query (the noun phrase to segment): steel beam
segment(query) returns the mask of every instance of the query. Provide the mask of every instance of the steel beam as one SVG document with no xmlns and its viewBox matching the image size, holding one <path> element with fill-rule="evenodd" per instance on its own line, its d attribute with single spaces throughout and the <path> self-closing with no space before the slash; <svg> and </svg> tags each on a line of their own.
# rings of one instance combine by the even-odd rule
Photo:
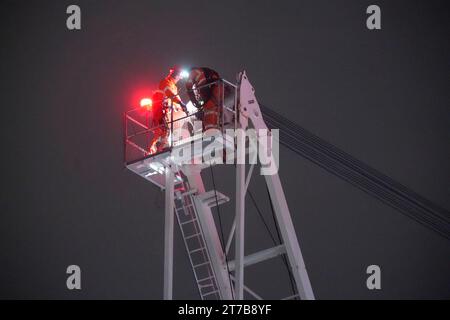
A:
<svg viewBox="0 0 450 320">
<path fill-rule="evenodd" d="M 165 222 L 164 245 L 164 300 L 173 300 L 173 246 L 174 224 L 174 173 L 170 165 L 168 165 L 165 170 L 166 185 L 165 192 Z"/>
<path fill-rule="evenodd" d="M 235 286 L 235 300 L 243 300 L 244 278 L 244 263 L 245 219 L 245 195 L 246 191 L 245 160 L 245 142 L 246 138 L 244 130 L 238 130 L 236 135 L 238 149 L 237 152 L 236 177 L 236 215 L 235 219 L 236 223 L 235 238 L 235 279 L 236 277 Z"/>
<path fill-rule="evenodd" d="M 294 277 L 299 295 L 303 299 L 314 299 L 314 295 L 305 265 L 291 217 L 278 172 L 274 174 L 264 176 L 268 187 L 276 218 L 280 231 L 292 273 Z M 267 126 L 264 120 L 258 103 L 255 95 L 255 91 L 248 79 L 244 70 L 239 76 L 240 81 L 239 86 L 240 102 L 241 104 L 239 121 L 242 127 L 246 127 L 249 119 L 255 130 L 266 129 L 267 131 Z M 275 164 L 275 160 L 271 148 L 263 143 L 259 143 L 260 150 L 260 154 L 271 154 L 271 164 Z"/>
<path fill-rule="evenodd" d="M 210 255 L 211 261 L 219 288 L 220 292 L 221 298 L 225 300 L 231 300 L 233 297 L 231 285 L 226 263 L 225 253 L 222 247 L 215 223 L 212 215 L 211 208 L 200 201 L 198 195 L 193 195 L 198 219 L 203 232 L 204 238 Z M 199 195 L 205 192 L 205 189 L 201 175 L 201 165 L 186 165 L 182 169 L 188 179 L 190 187 L 198 190 Z"/>
<path fill-rule="evenodd" d="M 245 267 L 264 261 L 278 256 L 285 253 L 285 249 L 284 245 L 278 245 L 278 246 L 270 248 L 251 254 L 244 257 L 243 262 L 244 267 Z M 235 261 L 230 261 L 229 263 L 229 267 L 230 271 L 236 270 L 235 269 L 236 264 Z"/>
<path fill-rule="evenodd" d="M 266 175 L 265 178 L 273 205 L 276 217 L 288 258 L 292 273 L 294 277 L 299 295 L 300 295 L 301 299 L 315 300 L 311 285 L 305 265 L 296 234 L 292 221 L 287 203 L 284 194 L 280 180 L 279 175 L 275 174 L 276 175 Z"/>
</svg>

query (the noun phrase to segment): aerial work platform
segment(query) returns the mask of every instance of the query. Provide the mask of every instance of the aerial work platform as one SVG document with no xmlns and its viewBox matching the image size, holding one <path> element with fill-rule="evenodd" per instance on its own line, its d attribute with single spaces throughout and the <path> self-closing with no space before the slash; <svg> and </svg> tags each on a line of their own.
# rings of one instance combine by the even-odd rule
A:
<svg viewBox="0 0 450 320">
<path fill-rule="evenodd" d="M 149 144 L 155 132 L 160 126 L 150 126 L 149 111 L 142 108 L 135 108 L 124 113 L 124 158 L 125 166 L 130 170 L 163 189 L 165 188 L 165 173 L 164 168 L 175 159 L 170 159 L 171 154 L 180 154 L 184 150 L 190 149 L 190 156 L 193 162 L 203 162 L 203 167 L 208 167 L 208 162 L 200 161 L 204 151 L 213 141 L 218 144 L 222 144 L 224 148 L 233 149 L 234 141 L 225 135 L 225 130 L 236 128 L 235 105 L 237 86 L 225 80 L 219 80 L 209 85 L 216 84 L 221 87 L 222 96 L 219 103 L 221 107 L 221 123 L 219 131 L 205 137 L 199 116 L 201 112 L 188 103 L 189 114 L 176 110 L 166 115 L 166 129 L 168 133 L 166 144 L 157 152 L 151 152 Z M 181 176 L 176 174 L 175 181 L 181 182 Z M 180 98 L 187 93 L 180 93 Z"/>
<path fill-rule="evenodd" d="M 237 85 L 221 79 L 215 84 L 221 87 L 221 96 L 218 101 L 220 113 L 220 127 L 214 131 L 209 130 L 205 132 L 199 120 L 199 110 L 190 109 L 187 115 L 169 106 L 164 125 L 168 132 L 166 141 L 156 151 L 148 146 L 158 128 L 150 125 L 147 111 L 140 109 L 134 109 L 124 114 L 124 155 L 125 165 L 128 169 L 164 190 L 165 194 L 164 289 L 164 299 L 173 299 L 173 244 L 174 218 L 176 217 L 192 269 L 198 290 L 200 299 L 240 300 L 245 298 L 263 299 L 265 294 L 256 292 L 244 283 L 244 268 L 281 256 L 285 258 L 286 265 L 295 292 L 279 298 L 299 299 L 315 299 L 278 173 L 277 160 L 275 154 L 275 133 L 267 128 L 255 95 L 255 91 L 244 72 L 240 72 Z M 266 168 L 277 168 L 264 171 L 262 160 L 260 173 L 264 176 L 273 209 L 274 220 L 280 234 L 280 243 L 268 248 L 245 255 L 244 249 L 245 237 L 245 196 L 256 164 L 251 163 L 246 171 L 246 153 L 250 154 L 251 138 L 244 133 L 251 130 L 255 132 L 255 137 L 258 147 L 258 158 L 268 158 L 269 163 L 263 163 Z M 221 161 L 232 166 L 236 179 L 234 199 L 214 189 L 206 190 L 201 176 L 202 171 Z M 216 209 L 220 219 L 219 206 L 233 201 L 235 207 L 233 224 L 228 232 L 227 241 L 219 236 L 219 229 L 214 220 L 212 209 Z M 231 244 L 234 243 L 234 258 L 230 253 Z M 270 144 L 262 133 L 268 133 Z M 269 277 L 261 280 L 269 281 Z"/>
</svg>

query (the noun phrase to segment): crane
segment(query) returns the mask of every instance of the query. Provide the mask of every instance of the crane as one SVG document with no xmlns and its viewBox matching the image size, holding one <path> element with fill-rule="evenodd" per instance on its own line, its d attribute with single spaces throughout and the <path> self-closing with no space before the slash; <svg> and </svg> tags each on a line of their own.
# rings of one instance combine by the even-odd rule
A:
<svg viewBox="0 0 450 320">
<path fill-rule="evenodd" d="M 221 86 L 222 97 L 220 102 L 222 111 L 221 127 L 213 138 L 205 139 L 201 126 L 196 125 L 196 114 L 182 115 L 173 110 L 166 115 L 170 133 L 166 148 L 160 152 L 151 152 L 145 144 L 151 139 L 153 129 L 148 123 L 148 115 L 137 108 L 124 113 L 124 151 L 125 165 L 128 169 L 164 190 L 165 194 L 164 273 L 164 299 L 173 299 L 173 232 L 176 218 L 201 299 L 244 299 L 244 293 L 255 299 L 262 299 L 261 295 L 244 284 L 244 271 L 246 267 L 282 256 L 295 291 L 284 299 L 311 299 L 315 298 L 283 189 L 277 170 L 264 176 L 280 242 L 272 247 L 248 254 L 244 253 L 245 235 L 245 199 L 254 169 L 253 163 L 246 173 L 245 156 L 249 151 L 245 134 L 239 134 L 240 130 L 252 129 L 269 132 L 269 144 L 263 135 L 256 134 L 258 144 L 263 146 L 263 153 L 269 155 L 269 167 L 277 164 L 275 148 L 278 143 L 375 197 L 450 240 L 450 216 L 448 212 L 404 186 L 309 132 L 295 123 L 259 103 L 245 71 L 239 73 L 236 85 L 222 78 L 215 84 Z M 230 153 L 235 163 L 235 203 L 234 218 L 226 243 L 223 238 L 222 226 L 217 226 L 214 219 L 213 208 L 218 211 L 220 206 L 230 201 L 230 197 L 214 188 L 207 191 L 201 174 L 209 169 L 214 182 L 213 167 L 218 163 L 212 160 L 195 162 L 195 159 L 202 159 L 205 142 L 221 141 L 219 152 Z M 180 153 L 188 154 L 191 162 L 176 161 Z M 234 240 L 234 259 L 230 259 L 230 246 Z M 224 134 L 229 129 L 235 129 L 232 136 Z M 180 129 L 186 129 L 180 134 L 174 134 Z"/>
</svg>

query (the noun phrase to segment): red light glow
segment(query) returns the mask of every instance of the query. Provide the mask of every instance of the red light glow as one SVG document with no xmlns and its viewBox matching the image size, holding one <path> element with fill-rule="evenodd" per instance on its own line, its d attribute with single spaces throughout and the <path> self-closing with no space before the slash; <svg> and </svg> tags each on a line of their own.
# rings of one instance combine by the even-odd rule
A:
<svg viewBox="0 0 450 320">
<path fill-rule="evenodd" d="M 149 98 L 142 98 L 140 102 L 140 106 L 144 108 L 147 108 L 148 111 L 152 106 L 152 100 Z"/>
</svg>

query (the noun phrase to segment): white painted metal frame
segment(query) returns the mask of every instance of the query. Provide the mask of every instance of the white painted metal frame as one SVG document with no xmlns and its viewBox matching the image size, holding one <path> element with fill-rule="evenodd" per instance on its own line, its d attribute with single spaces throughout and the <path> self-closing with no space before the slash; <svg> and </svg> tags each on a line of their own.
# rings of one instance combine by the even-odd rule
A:
<svg viewBox="0 0 450 320">
<path fill-rule="evenodd" d="M 202 166 L 198 165 L 185 165 L 182 169 L 188 180 L 191 188 L 195 188 L 198 193 L 192 196 L 195 202 L 198 217 L 204 236 L 205 241 L 209 252 L 216 279 L 221 295 L 222 299 L 226 300 L 230 300 L 233 298 L 231 285 L 226 263 L 225 251 L 222 247 L 212 213 L 210 207 L 201 201 L 199 196 L 205 193 L 205 189 L 201 175 Z"/>
<path fill-rule="evenodd" d="M 314 299 L 314 295 L 305 265 L 278 173 L 264 176 L 268 188 L 282 239 L 283 244 L 245 256 L 244 248 L 245 240 L 245 197 L 255 165 L 252 165 L 246 178 L 245 155 L 245 150 L 237 149 L 236 157 L 240 164 L 236 164 L 236 205 L 235 218 L 226 245 L 222 247 L 210 206 L 202 201 L 201 195 L 206 193 L 200 171 L 206 167 L 202 165 L 186 165 L 180 168 L 188 179 L 200 224 L 208 250 L 219 290 L 222 299 L 244 299 L 244 291 L 256 298 L 261 300 L 261 297 L 244 285 L 244 267 L 270 259 L 282 254 L 286 254 L 295 282 L 298 294 L 303 299 Z M 169 157 L 165 165 L 165 223 L 164 246 L 164 299 L 173 299 L 173 255 L 174 211 L 174 196 L 175 174 L 179 174 L 176 165 L 172 164 Z M 267 129 L 252 87 L 244 71 L 239 74 L 237 93 L 235 103 L 236 107 L 235 128 L 246 129 L 250 124 L 255 130 Z M 235 259 L 227 264 L 226 256 L 234 237 L 235 243 Z M 245 146 L 245 135 L 238 131 L 236 136 L 237 146 Z M 270 147 L 265 144 L 259 144 L 267 147 L 266 154 L 272 154 Z M 234 297 L 231 283 L 231 279 L 234 283 Z M 228 273 L 234 270 L 234 276 Z"/>
<path fill-rule="evenodd" d="M 245 135 L 243 131 L 238 131 L 236 136 L 238 149 L 237 148 L 236 180 L 236 209 L 235 224 L 236 228 L 235 233 L 235 258 L 236 262 L 235 275 L 235 300 L 243 300 L 244 296 L 244 254 L 245 232 L 245 196 L 246 192 L 245 159 Z"/>
<path fill-rule="evenodd" d="M 174 225 L 174 173 L 172 168 L 170 164 L 166 168 L 166 173 L 165 206 L 165 222 L 164 245 L 164 289 L 163 296 L 165 300 L 171 300 L 173 297 L 173 247 Z"/>
<path fill-rule="evenodd" d="M 295 282 L 297 290 L 301 299 L 315 299 L 314 295 L 295 231 L 278 173 L 271 175 L 265 175 L 266 184 L 267 184 L 281 235 L 284 247 Z M 239 90 L 239 124 L 244 130 L 250 122 L 257 131 L 260 129 L 268 129 L 262 117 L 261 111 L 255 95 L 255 91 L 248 79 L 245 72 L 240 73 L 238 86 Z M 255 263 L 271 258 L 275 252 L 267 251 L 259 254 L 256 259 L 250 256 L 245 259 L 240 251 L 236 256 L 235 262 L 233 266 L 234 270 L 242 270 L 246 262 L 253 260 L 257 260 Z M 236 282 L 236 292 L 241 292 L 243 289 L 243 282 Z M 236 226 L 236 242 L 243 242 L 243 239 L 238 238 L 238 229 Z M 270 150 L 262 150 L 268 154 L 273 154 Z M 242 246 L 242 243 L 238 243 L 235 248 Z M 260 144 L 260 146 L 267 146 L 267 144 Z M 272 161 L 275 161 L 272 155 Z"/>
</svg>

